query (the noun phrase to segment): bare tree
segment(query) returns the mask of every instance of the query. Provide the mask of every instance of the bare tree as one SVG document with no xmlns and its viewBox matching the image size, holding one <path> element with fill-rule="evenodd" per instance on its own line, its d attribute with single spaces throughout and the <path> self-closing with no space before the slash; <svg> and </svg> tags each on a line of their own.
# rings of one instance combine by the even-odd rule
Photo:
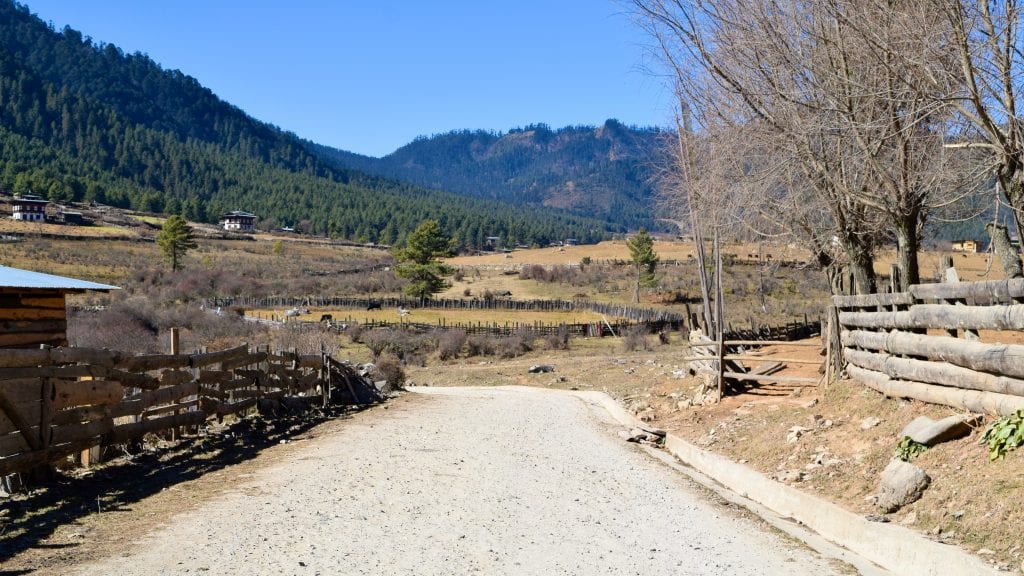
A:
<svg viewBox="0 0 1024 576">
<path fill-rule="evenodd" d="M 949 24 L 950 34 L 948 43 L 935 49 L 952 51 L 957 60 L 957 67 L 951 72 L 956 90 L 948 90 L 949 81 L 941 77 L 931 77 L 935 98 L 950 101 L 955 108 L 962 122 L 956 140 L 950 147 L 983 151 L 983 155 L 975 155 L 977 169 L 991 175 L 996 183 L 996 200 L 1005 195 L 1014 216 L 1018 238 L 1024 237 L 1024 120 L 1017 112 L 1021 104 L 1022 92 L 1021 79 L 1024 74 L 1024 55 L 1021 51 L 1022 38 L 1020 32 L 1021 5 L 1015 0 L 932 0 L 922 4 L 943 16 Z"/>
<path fill-rule="evenodd" d="M 947 103 L 930 96 L 936 87 L 914 76 L 928 74 L 951 81 L 948 58 L 927 69 L 914 54 L 930 54 L 946 23 L 927 11 L 901 5 L 899 12 L 885 3 L 800 0 L 721 0 L 714 3 L 678 0 L 633 0 L 642 21 L 655 38 L 678 83 L 681 98 L 693 112 L 705 143 L 729 141 L 737 153 L 724 155 L 720 145 L 711 160 L 719 166 L 726 162 L 725 185 L 718 181 L 711 206 L 740 208 L 738 221 L 770 235 L 785 234 L 805 245 L 834 281 L 838 264 L 849 266 L 859 292 L 874 290 L 873 252 L 881 238 L 894 235 L 906 281 L 917 282 L 919 276 L 917 258 L 921 229 L 929 210 L 950 201 L 944 171 L 937 170 L 949 115 Z M 702 166 L 704 176 L 715 172 Z"/>
</svg>

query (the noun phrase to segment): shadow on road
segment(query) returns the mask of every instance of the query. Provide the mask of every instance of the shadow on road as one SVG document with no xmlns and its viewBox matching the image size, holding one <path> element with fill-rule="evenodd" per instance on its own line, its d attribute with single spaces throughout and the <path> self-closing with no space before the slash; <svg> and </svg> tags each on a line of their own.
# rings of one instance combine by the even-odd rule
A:
<svg viewBox="0 0 1024 576">
<path fill-rule="evenodd" d="M 55 555 L 63 548 L 74 548 L 77 544 L 49 544 L 43 542 L 61 526 L 98 512 L 129 511 L 132 504 L 172 486 L 256 457 L 266 448 L 303 433 L 324 421 L 350 416 L 354 411 L 353 407 L 337 407 L 271 420 L 252 418 L 242 420 L 214 434 L 187 438 L 167 448 L 145 450 L 135 455 L 118 458 L 80 477 L 56 471 L 49 479 L 32 487 L 27 495 L 18 495 L 0 504 L 0 576 L 31 573 L 30 569 L 5 570 L 1 567 L 5 561 L 28 549 L 54 549 Z"/>
</svg>

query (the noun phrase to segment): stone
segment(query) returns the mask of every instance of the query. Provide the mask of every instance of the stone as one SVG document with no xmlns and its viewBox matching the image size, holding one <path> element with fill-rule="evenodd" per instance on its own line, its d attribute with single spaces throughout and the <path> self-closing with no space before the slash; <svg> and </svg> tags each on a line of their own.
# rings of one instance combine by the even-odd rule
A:
<svg viewBox="0 0 1024 576">
<path fill-rule="evenodd" d="M 900 521 L 901 524 L 909 526 L 916 524 L 917 520 L 917 515 L 916 511 L 912 511 L 903 517 Z"/>
<path fill-rule="evenodd" d="M 878 507 L 887 513 L 894 512 L 905 506 L 918 500 L 930 483 L 930 478 L 923 470 L 912 464 L 893 458 L 881 474 L 880 487 L 876 503 Z"/>
<path fill-rule="evenodd" d="M 637 426 L 642 431 L 655 436 L 660 437 L 665 437 L 668 433 L 663 429 L 645 423 Z"/>
<path fill-rule="evenodd" d="M 816 399 L 812 399 L 809 403 L 804 404 L 804 408 L 810 409 L 811 408 L 815 407 L 818 403 L 818 399 L 814 398 Z"/>
<path fill-rule="evenodd" d="M 554 371 L 554 366 L 545 364 L 540 365 L 533 365 L 528 369 L 528 373 L 534 374 L 539 373 L 549 373 Z"/>
<path fill-rule="evenodd" d="M 799 439 L 803 435 L 810 431 L 810 429 L 799 426 L 794 426 L 789 429 L 787 436 L 787 443 L 796 443 Z"/>
<path fill-rule="evenodd" d="M 936 421 L 924 416 L 916 418 L 907 425 L 900 434 L 900 438 L 908 436 L 916 442 L 930 447 L 940 443 L 970 435 L 972 428 L 980 422 L 980 417 L 975 415 L 970 416 L 955 415 Z"/>
<path fill-rule="evenodd" d="M 868 430 L 880 424 L 881 420 L 879 418 L 872 416 L 862 419 L 860 426 L 860 430 L 864 431 Z"/>
<path fill-rule="evenodd" d="M 682 410 L 690 408 L 693 404 L 692 400 L 687 398 L 677 402 L 677 409 Z"/>
<path fill-rule="evenodd" d="M 774 474 L 774 479 L 780 482 L 787 483 L 794 483 L 802 481 L 805 475 L 803 471 L 799 470 L 780 470 Z"/>
</svg>

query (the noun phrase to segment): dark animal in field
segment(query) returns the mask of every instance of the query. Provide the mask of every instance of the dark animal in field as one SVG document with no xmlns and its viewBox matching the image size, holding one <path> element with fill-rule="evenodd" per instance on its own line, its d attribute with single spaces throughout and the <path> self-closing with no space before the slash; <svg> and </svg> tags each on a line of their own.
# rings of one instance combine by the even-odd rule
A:
<svg viewBox="0 0 1024 576">
<path fill-rule="evenodd" d="M 370 310 L 381 309 L 381 304 L 380 302 L 370 301 L 372 302 L 368 302 L 366 306 L 366 310 Z"/>
<path fill-rule="evenodd" d="M 333 320 L 333 316 L 330 314 L 322 314 L 320 318 L 320 322 L 329 322 Z"/>
</svg>

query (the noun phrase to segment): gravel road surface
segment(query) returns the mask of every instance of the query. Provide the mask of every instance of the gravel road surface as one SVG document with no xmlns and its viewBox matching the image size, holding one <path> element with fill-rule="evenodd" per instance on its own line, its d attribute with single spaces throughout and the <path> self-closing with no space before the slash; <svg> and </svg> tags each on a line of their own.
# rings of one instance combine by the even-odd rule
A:
<svg viewBox="0 0 1024 576">
<path fill-rule="evenodd" d="M 124 555 L 76 568 L 79 574 L 112 575 L 200 574 L 333 575 L 339 574 L 680 575 L 825 575 L 841 573 L 826 560 L 731 509 L 712 503 L 685 478 L 616 436 L 619 426 L 600 408 L 570 394 L 523 388 L 428 388 L 363 413 L 287 453 L 223 495 L 174 517 L 168 524 L 140 537 Z"/>
</svg>

